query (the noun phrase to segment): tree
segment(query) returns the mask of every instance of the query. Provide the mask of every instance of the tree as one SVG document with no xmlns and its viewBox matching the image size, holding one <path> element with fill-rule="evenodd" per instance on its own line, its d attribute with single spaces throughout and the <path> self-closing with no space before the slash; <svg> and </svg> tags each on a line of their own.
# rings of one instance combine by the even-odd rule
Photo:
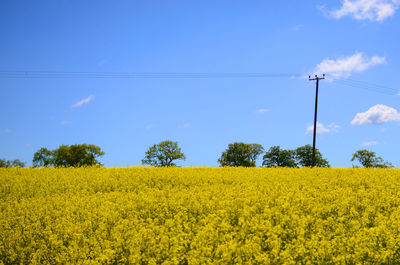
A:
<svg viewBox="0 0 400 265">
<path fill-rule="evenodd" d="M 284 150 L 279 148 L 281 147 L 277 146 L 272 146 L 266 153 L 263 157 L 263 166 L 270 167 L 297 167 L 297 165 L 295 159 L 295 151 L 291 150 Z"/>
<path fill-rule="evenodd" d="M 354 153 L 352 158 L 351 161 L 358 160 L 358 161 L 363 167 L 370 168 L 370 167 L 377 168 L 386 168 L 393 167 L 393 166 L 390 162 L 384 161 L 382 157 L 377 157 L 375 152 L 370 151 L 363 149 L 365 150 L 359 150 Z"/>
<path fill-rule="evenodd" d="M 0 168 L 18 167 L 24 167 L 25 165 L 26 164 L 18 159 L 12 160 L 10 160 L 0 159 Z"/>
<path fill-rule="evenodd" d="M 53 152 L 49 150 L 46 148 L 43 147 L 34 153 L 33 161 L 33 166 L 38 167 L 46 167 L 54 165 L 53 156 Z"/>
<path fill-rule="evenodd" d="M 100 147 L 94 145 L 80 144 L 75 145 L 70 145 L 72 146 L 64 145 L 60 146 L 59 148 L 53 151 L 54 155 L 54 165 L 63 167 L 72 166 L 72 167 L 89 166 L 100 165 L 100 162 L 96 158 L 105 154 Z"/>
<path fill-rule="evenodd" d="M 298 147 L 295 151 L 295 157 L 298 165 L 300 165 L 304 167 L 312 167 L 313 165 L 312 156 L 313 150 L 312 146 L 308 145 L 304 145 L 306 146 Z M 317 148 L 315 151 L 315 166 L 318 167 L 328 167 L 330 166 L 328 161 L 322 157 L 322 155 Z"/>
<path fill-rule="evenodd" d="M 46 148 L 42 148 L 34 153 L 33 164 L 35 166 L 40 166 L 71 167 L 89 166 L 100 165 L 100 163 L 96 158 L 105 154 L 100 147 L 94 145 L 82 144 L 70 145 L 72 146 L 64 145 L 59 146 L 56 150 L 51 151 Z"/>
<path fill-rule="evenodd" d="M 166 140 L 168 141 L 163 141 L 158 144 L 155 144 L 146 151 L 144 159 L 142 160 L 142 164 L 153 166 L 165 167 L 172 166 L 176 166 L 174 161 L 179 160 L 185 160 L 186 158 L 180 147 L 179 147 L 177 142 Z"/>
<path fill-rule="evenodd" d="M 72 161 L 69 145 L 62 145 L 53 151 L 53 162 L 55 167 L 66 167 L 74 165 L 74 164 Z"/>
<path fill-rule="evenodd" d="M 19 159 L 16 159 L 11 161 L 10 160 L 12 167 L 25 167 L 25 162 L 20 161 Z"/>
<path fill-rule="evenodd" d="M 259 144 L 249 144 L 236 142 L 232 144 L 229 144 L 227 149 L 223 152 L 221 156 L 218 160 L 221 166 L 235 166 L 252 167 L 256 167 L 256 160 L 258 156 L 264 152 L 264 148 Z"/>
</svg>

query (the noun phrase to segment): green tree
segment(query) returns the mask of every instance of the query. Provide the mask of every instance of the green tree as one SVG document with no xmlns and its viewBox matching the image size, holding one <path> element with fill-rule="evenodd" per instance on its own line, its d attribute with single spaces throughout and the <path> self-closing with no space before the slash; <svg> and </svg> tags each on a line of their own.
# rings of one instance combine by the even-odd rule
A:
<svg viewBox="0 0 400 265">
<path fill-rule="evenodd" d="M 53 151 L 53 156 L 54 166 L 57 167 L 66 167 L 74 165 L 72 162 L 72 160 L 69 146 L 67 145 L 62 145 Z"/>
<path fill-rule="evenodd" d="M 263 166 L 270 167 L 297 167 L 297 165 L 295 159 L 295 151 L 291 150 L 286 150 L 282 149 L 281 150 L 279 146 L 274 146 L 269 149 L 263 157 Z"/>
<path fill-rule="evenodd" d="M 43 147 L 34 154 L 33 163 L 34 166 L 40 166 L 71 167 L 89 166 L 100 165 L 100 163 L 97 158 L 105 154 L 100 147 L 94 145 L 82 144 L 70 145 L 72 146 L 65 145 L 61 145 L 56 150 L 51 151 Z"/>
<path fill-rule="evenodd" d="M 35 152 L 34 155 L 33 160 L 32 162 L 34 167 L 45 167 L 52 166 L 54 165 L 53 156 L 53 152 L 44 147 Z"/>
<path fill-rule="evenodd" d="M 174 161 L 179 160 L 185 160 L 186 158 L 180 147 L 178 146 L 178 142 L 168 141 L 163 141 L 158 144 L 155 144 L 146 151 L 144 159 L 142 160 L 142 164 L 146 165 L 164 167 L 172 166 L 176 166 Z"/>
<path fill-rule="evenodd" d="M 352 162 L 356 160 L 364 167 L 369 168 L 373 167 L 374 168 L 386 168 L 393 167 L 393 166 L 390 162 L 384 161 L 382 157 L 377 157 L 375 152 L 370 151 L 363 149 L 365 150 L 359 150 L 354 153 L 352 158 L 351 160 Z"/>
<path fill-rule="evenodd" d="M 304 167 L 312 167 L 312 156 L 313 150 L 312 146 L 308 145 L 304 145 L 306 146 L 298 147 L 295 151 L 295 155 L 297 164 Z M 315 154 L 315 166 L 318 167 L 328 167 L 330 166 L 328 161 L 327 160 L 323 158 L 322 154 L 320 153 L 318 149 L 316 149 Z"/>
<path fill-rule="evenodd" d="M 240 142 L 236 142 L 232 144 L 229 144 L 227 149 L 223 152 L 221 156 L 218 160 L 221 166 L 235 166 L 252 167 L 256 167 L 256 160 L 260 154 L 264 153 L 264 148 L 259 144 L 248 144 Z"/>
<path fill-rule="evenodd" d="M 16 160 L 12 160 L 11 163 L 12 167 L 25 167 L 25 162 L 20 161 L 19 159 L 14 159 Z"/>
<path fill-rule="evenodd" d="M 24 167 L 25 165 L 26 164 L 18 159 L 12 160 L 10 160 L 0 159 L 0 168 L 18 167 Z"/>
<path fill-rule="evenodd" d="M 105 154 L 100 147 L 94 145 L 82 144 L 78 144 L 76 145 L 70 145 L 72 146 L 64 145 L 60 146 L 59 148 L 53 151 L 54 155 L 54 165 L 59 167 L 63 167 L 72 166 L 72 167 L 89 166 L 100 165 L 100 162 L 96 158 Z"/>
</svg>

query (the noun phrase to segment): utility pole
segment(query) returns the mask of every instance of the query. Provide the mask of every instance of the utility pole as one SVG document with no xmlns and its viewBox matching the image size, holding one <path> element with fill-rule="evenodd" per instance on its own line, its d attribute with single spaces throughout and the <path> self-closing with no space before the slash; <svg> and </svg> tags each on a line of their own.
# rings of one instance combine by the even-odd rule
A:
<svg viewBox="0 0 400 265">
<path fill-rule="evenodd" d="M 311 78 L 311 76 L 309 76 L 309 81 L 316 81 L 316 89 L 315 104 L 314 123 L 313 140 L 313 144 L 312 163 L 312 167 L 316 166 L 315 165 L 315 156 L 316 140 L 317 122 L 317 112 L 318 100 L 318 96 L 319 80 L 321 80 L 325 79 L 325 74 L 323 74 L 323 77 L 319 77 L 316 74 L 314 78 Z"/>
</svg>

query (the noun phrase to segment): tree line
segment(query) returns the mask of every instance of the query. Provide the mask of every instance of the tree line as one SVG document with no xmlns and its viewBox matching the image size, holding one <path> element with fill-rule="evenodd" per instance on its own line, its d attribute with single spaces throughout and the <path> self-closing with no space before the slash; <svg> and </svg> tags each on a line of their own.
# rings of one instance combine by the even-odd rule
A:
<svg viewBox="0 0 400 265">
<path fill-rule="evenodd" d="M 0 168 L 18 167 L 24 167 L 25 165 L 26 164 L 18 159 L 12 160 L 7 160 L 3 158 L 1 158 L 0 161 Z"/>
<path fill-rule="evenodd" d="M 256 167 L 256 162 L 260 155 L 264 154 L 262 164 L 263 167 L 287 167 L 291 168 L 300 167 L 312 167 L 312 155 L 313 151 L 310 145 L 301 146 L 293 150 L 289 150 L 283 149 L 279 146 L 272 146 L 266 151 L 261 144 L 249 144 L 241 142 L 236 142 L 228 145 L 226 150 L 222 152 L 221 156 L 218 160 L 219 166 L 246 167 Z M 76 167 L 102 165 L 97 159 L 105 154 L 100 147 L 89 144 L 77 144 L 73 145 L 62 145 L 54 150 L 50 150 L 44 147 L 35 152 L 32 163 L 34 167 Z M 158 144 L 154 144 L 146 152 L 141 164 L 158 167 L 177 166 L 177 161 L 187 159 L 177 142 L 169 141 L 163 141 Z M 363 149 L 355 152 L 352 157 L 351 162 L 357 161 L 362 167 L 385 168 L 394 167 L 390 162 L 385 161 L 374 152 Z M 328 160 L 323 157 L 320 151 L 316 148 L 315 159 L 315 167 L 330 167 Z M 0 159 L 0 167 L 24 167 L 26 164 L 18 160 L 10 160 Z"/>
</svg>

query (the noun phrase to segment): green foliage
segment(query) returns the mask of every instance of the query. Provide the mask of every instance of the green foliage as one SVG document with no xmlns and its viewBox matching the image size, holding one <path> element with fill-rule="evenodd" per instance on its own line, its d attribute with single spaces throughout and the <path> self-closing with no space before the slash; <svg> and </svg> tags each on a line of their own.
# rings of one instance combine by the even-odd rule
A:
<svg viewBox="0 0 400 265">
<path fill-rule="evenodd" d="M 46 148 L 42 148 L 36 152 L 35 152 L 33 160 L 33 165 L 39 167 L 55 166 L 56 167 L 67 167 L 71 166 L 74 167 L 87 166 L 100 165 L 100 163 L 96 158 L 105 154 L 100 147 L 94 145 L 82 144 L 67 146 L 69 145 L 62 145 L 55 150 L 51 151 Z"/>
<path fill-rule="evenodd" d="M 33 162 L 33 166 L 38 167 L 46 167 L 54 165 L 53 156 L 53 151 L 49 150 L 48 149 L 43 147 L 36 152 L 34 153 Z"/>
<path fill-rule="evenodd" d="M 26 164 L 18 159 L 12 160 L 10 160 L 0 159 L 0 168 L 4 168 L 17 167 L 24 167 L 25 165 Z"/>
<path fill-rule="evenodd" d="M 297 167 L 297 165 L 295 159 L 295 151 L 293 150 L 286 150 L 282 149 L 281 150 L 279 146 L 274 146 L 269 149 L 269 150 L 263 157 L 263 166 L 270 167 Z"/>
<path fill-rule="evenodd" d="M 385 162 L 382 157 L 377 157 L 375 152 L 370 151 L 363 149 L 365 150 L 359 150 L 354 153 L 352 158 L 351 161 L 355 161 L 356 160 L 364 167 L 371 168 L 369 167 L 376 168 L 390 168 L 394 166 L 389 162 Z"/>
<path fill-rule="evenodd" d="M 306 146 L 299 147 L 295 150 L 295 154 L 296 160 L 298 165 L 305 167 L 311 167 L 313 166 L 312 159 L 313 148 L 309 145 L 304 145 Z M 316 149 L 315 156 L 315 166 L 318 167 L 328 167 L 330 166 L 328 161 L 322 157 L 322 154 L 318 151 L 320 150 Z"/>
<path fill-rule="evenodd" d="M 232 144 L 229 144 L 227 149 L 223 152 L 221 156 L 218 160 L 221 166 L 231 166 L 256 167 L 256 160 L 258 156 L 264 152 L 264 148 L 259 144 L 249 144 L 236 142 Z"/>
<path fill-rule="evenodd" d="M 145 154 L 145 158 L 142 160 L 142 164 L 147 165 L 161 167 L 176 166 L 174 161 L 179 160 L 185 160 L 186 158 L 180 147 L 178 146 L 178 142 L 168 141 L 163 141 L 158 144 L 155 144 L 148 149 Z"/>
</svg>

